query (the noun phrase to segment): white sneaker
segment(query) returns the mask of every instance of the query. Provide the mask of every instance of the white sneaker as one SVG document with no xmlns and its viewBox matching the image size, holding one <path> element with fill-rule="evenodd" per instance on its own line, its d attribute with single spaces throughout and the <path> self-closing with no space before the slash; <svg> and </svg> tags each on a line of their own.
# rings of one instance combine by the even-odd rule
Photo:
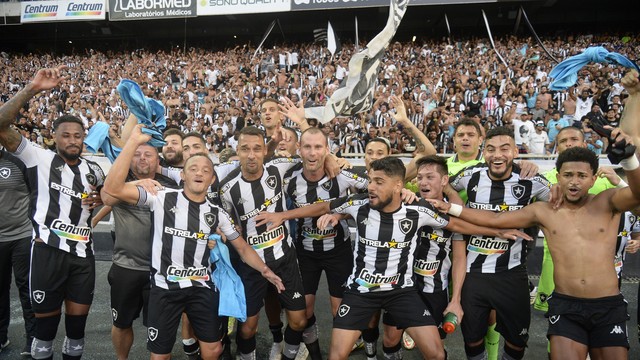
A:
<svg viewBox="0 0 640 360">
<path fill-rule="evenodd" d="M 364 342 L 361 337 L 359 337 L 354 344 L 352 348 L 352 352 L 357 350 L 365 348 L 364 347 Z"/>
<path fill-rule="evenodd" d="M 282 342 L 275 342 L 273 343 L 270 351 L 269 360 L 281 360 L 282 358 L 282 352 L 284 348 L 284 341 L 280 341 Z"/>
<path fill-rule="evenodd" d="M 305 344 L 303 343 L 301 343 L 297 354 L 295 358 L 295 360 L 305 360 L 308 358 L 309 354 L 309 352 Z"/>
<path fill-rule="evenodd" d="M 5 342 L 0 344 L 0 352 L 5 348 L 9 346 L 11 342 L 10 342 L 9 338 L 8 340 L 7 338 Z"/>
<path fill-rule="evenodd" d="M 537 294 L 537 286 L 533 286 L 535 287 L 530 291 L 530 303 L 532 306 L 535 302 L 535 301 Z"/>
<path fill-rule="evenodd" d="M 403 334 L 402 341 L 403 347 L 408 350 L 410 350 L 414 348 L 415 347 L 415 343 L 413 339 L 405 332 Z"/>
</svg>

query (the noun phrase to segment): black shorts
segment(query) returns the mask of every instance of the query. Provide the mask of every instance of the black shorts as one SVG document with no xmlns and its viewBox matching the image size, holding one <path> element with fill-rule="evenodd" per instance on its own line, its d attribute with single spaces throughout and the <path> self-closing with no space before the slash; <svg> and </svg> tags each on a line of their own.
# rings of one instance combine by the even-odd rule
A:
<svg viewBox="0 0 640 360">
<path fill-rule="evenodd" d="M 445 339 L 447 335 L 442 328 L 442 324 L 444 319 L 444 311 L 448 305 L 449 299 L 448 289 L 432 293 L 418 292 L 423 302 L 427 307 L 433 318 L 435 323 L 438 327 L 441 339 Z M 390 326 L 397 326 L 397 323 L 391 314 L 385 311 L 383 315 L 383 324 Z"/>
<path fill-rule="evenodd" d="M 303 250 L 297 250 L 299 266 L 305 294 L 316 294 L 323 269 L 326 275 L 329 293 L 331 297 L 341 298 L 344 292 L 346 281 L 352 271 L 353 263 L 353 256 L 350 247 L 346 246 L 340 249 L 337 249 L 330 254 L 318 254 Z"/>
<path fill-rule="evenodd" d="M 530 298 L 526 268 L 518 267 L 513 269 L 497 273 L 467 273 L 462 289 L 461 302 L 464 313 L 464 320 L 460 323 L 465 343 L 474 343 L 483 339 L 487 331 L 487 324 L 490 311 L 495 308 L 497 317 L 496 330 L 510 343 L 518 347 L 526 347 L 531 316 Z"/>
<path fill-rule="evenodd" d="M 593 299 L 583 299 L 560 294 L 554 292 L 548 299 L 549 308 L 546 316 L 549 320 L 549 324 L 547 336 L 549 339 L 552 335 L 565 337 L 588 346 L 589 348 L 610 347 L 629 347 L 627 327 L 627 321 L 630 317 L 627 311 L 627 303 L 622 294 L 608 297 Z"/>
<path fill-rule="evenodd" d="M 143 324 L 147 327 L 147 322 L 148 302 L 150 286 L 150 271 L 133 270 L 124 268 L 113 263 L 108 274 L 108 281 L 110 285 L 111 307 L 113 325 L 122 329 L 127 329 L 131 327 L 134 320 L 138 318 L 142 309 L 143 319 Z"/>
<path fill-rule="evenodd" d="M 270 269 L 281 278 L 285 288 L 283 292 L 278 295 L 282 308 L 291 311 L 303 310 L 306 309 L 306 304 L 303 287 L 295 251 L 292 249 L 281 258 L 275 261 L 267 263 Z M 240 259 L 232 258 L 233 265 L 241 279 L 244 285 L 248 318 L 249 317 L 256 315 L 264 305 L 264 301 L 269 283 L 260 273 L 241 261 Z"/>
<path fill-rule="evenodd" d="M 167 290 L 156 287 L 152 287 L 150 291 L 148 313 L 148 330 L 147 349 L 156 354 L 171 354 L 182 313 L 186 313 L 196 336 L 200 341 L 209 342 L 218 342 L 221 337 L 221 322 L 218 314 L 219 294 L 216 290 L 203 287 L 192 287 L 176 290 Z"/>
<path fill-rule="evenodd" d="M 47 313 L 60 309 L 64 300 L 68 300 L 79 304 L 88 305 L 92 303 L 95 284 L 95 257 L 82 258 L 40 242 L 33 241 L 31 252 L 31 264 L 29 276 L 32 306 L 35 313 Z"/>
<path fill-rule="evenodd" d="M 382 291 L 367 293 L 361 293 L 349 291 L 345 291 L 341 304 L 338 309 L 337 315 L 334 319 L 333 328 L 352 330 L 362 330 L 367 328 L 372 316 L 381 309 L 390 314 L 398 328 L 406 329 L 410 327 L 427 326 L 435 326 L 436 324 L 431 313 L 421 299 L 418 292 L 415 288 L 407 288 L 387 291 Z"/>
</svg>

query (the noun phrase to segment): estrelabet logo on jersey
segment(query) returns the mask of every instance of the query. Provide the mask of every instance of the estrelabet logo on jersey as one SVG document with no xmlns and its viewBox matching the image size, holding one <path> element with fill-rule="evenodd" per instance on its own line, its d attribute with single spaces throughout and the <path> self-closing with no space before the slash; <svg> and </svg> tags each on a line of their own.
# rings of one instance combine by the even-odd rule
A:
<svg viewBox="0 0 640 360">
<path fill-rule="evenodd" d="M 375 273 L 371 273 L 368 269 L 362 269 L 355 282 L 364 287 L 369 288 L 377 287 L 388 284 L 393 285 L 397 284 L 399 279 L 401 275 L 400 273 L 389 276 L 385 276 L 384 274 Z"/>
<path fill-rule="evenodd" d="M 396 242 L 395 238 L 390 241 L 382 241 L 374 240 L 362 237 L 360 237 L 358 241 L 368 246 L 376 247 L 380 248 L 399 249 L 403 249 L 412 245 L 410 241 L 400 242 Z"/>
<path fill-rule="evenodd" d="M 313 228 L 304 226 L 302 228 L 302 236 L 309 239 L 318 240 L 326 240 L 335 238 L 337 236 L 337 232 L 335 228 L 330 228 L 323 230 L 317 228 Z"/>
<path fill-rule="evenodd" d="M 88 198 L 89 194 L 85 192 L 78 192 L 72 189 L 57 183 L 53 182 L 50 184 L 51 189 L 58 191 L 63 194 L 73 197 L 77 198 L 82 199 Z"/>
<path fill-rule="evenodd" d="M 440 260 L 430 261 L 426 261 L 422 259 L 417 259 L 414 261 L 414 265 L 413 269 L 416 274 L 423 276 L 433 276 L 436 274 L 441 262 Z"/>
<path fill-rule="evenodd" d="M 61 238 L 65 238 L 73 241 L 82 242 L 88 242 L 90 238 L 91 232 L 91 227 L 82 227 L 71 224 L 66 223 L 59 219 L 55 219 L 49 227 L 57 236 Z"/>
<path fill-rule="evenodd" d="M 11 170 L 9 168 L 5 167 L 1 168 L 0 169 L 0 177 L 4 178 L 2 179 L 8 179 L 11 174 Z"/>
<path fill-rule="evenodd" d="M 33 298 L 35 302 L 39 304 L 43 302 L 45 298 L 46 295 L 44 291 L 40 290 L 37 290 L 33 291 Z"/>
<path fill-rule="evenodd" d="M 244 215 L 240 216 L 240 220 L 245 221 L 257 215 L 264 210 L 265 210 L 272 204 L 276 203 L 282 196 L 282 192 L 277 193 L 274 197 L 264 200 L 266 201 L 259 207 L 249 212 Z"/>
<path fill-rule="evenodd" d="M 209 236 L 208 235 L 202 231 L 198 232 L 193 232 L 188 230 L 178 229 L 167 226 L 166 227 L 165 225 L 164 230 L 165 233 L 170 235 L 177 236 L 185 238 L 198 240 L 201 239 L 205 239 Z"/>
<path fill-rule="evenodd" d="M 426 238 L 437 243 L 443 243 L 447 241 L 449 239 L 448 238 L 440 236 L 440 235 L 434 232 L 428 233 L 424 231 L 422 231 L 421 234 L 421 238 Z"/>
<path fill-rule="evenodd" d="M 509 248 L 509 241 L 504 239 L 488 237 L 486 238 L 481 237 L 473 236 L 469 242 L 467 248 L 468 251 L 482 254 L 487 255 L 502 254 L 506 252 Z"/>
<path fill-rule="evenodd" d="M 499 204 L 492 204 L 472 202 L 469 202 L 469 207 L 473 209 L 488 210 L 488 211 L 499 212 L 511 211 L 518 210 L 524 207 L 524 205 L 509 205 L 505 203 Z"/>
<path fill-rule="evenodd" d="M 270 231 L 265 232 L 259 235 L 248 236 L 247 243 L 252 246 L 256 250 L 263 249 L 272 246 L 285 239 L 285 229 L 283 225 L 281 225 L 276 228 Z"/>
<path fill-rule="evenodd" d="M 207 267 L 198 267 L 180 268 L 172 265 L 168 267 L 166 279 L 171 282 L 177 282 L 185 280 L 198 281 L 208 281 L 210 278 Z"/>
<path fill-rule="evenodd" d="M 438 213 L 427 207 L 423 206 L 419 206 L 414 208 L 412 208 L 420 212 L 422 212 L 428 214 L 431 218 L 435 220 L 439 223 L 443 225 L 447 222 L 447 220 L 441 217 Z M 410 219 L 405 219 L 408 220 Z"/>
</svg>

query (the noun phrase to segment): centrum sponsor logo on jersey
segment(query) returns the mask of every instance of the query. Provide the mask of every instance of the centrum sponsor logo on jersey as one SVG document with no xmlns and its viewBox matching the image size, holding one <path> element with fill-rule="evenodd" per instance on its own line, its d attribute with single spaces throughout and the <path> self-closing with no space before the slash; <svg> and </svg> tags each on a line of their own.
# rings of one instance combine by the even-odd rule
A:
<svg viewBox="0 0 640 360">
<path fill-rule="evenodd" d="M 178 229 L 166 226 L 165 225 L 164 231 L 165 233 L 171 235 L 186 238 L 199 240 L 197 239 L 206 239 L 209 235 L 203 232 L 194 232 L 187 230 Z"/>
<path fill-rule="evenodd" d="M 431 276 L 435 275 L 438 269 L 440 264 L 440 260 L 430 261 L 426 261 L 421 259 L 417 259 L 414 261 L 414 265 L 413 269 L 416 274 L 423 276 Z"/>
<path fill-rule="evenodd" d="M 51 184 L 51 188 L 58 191 L 63 194 L 81 199 L 85 199 L 89 196 L 88 193 L 82 192 L 78 192 L 72 189 L 62 185 L 52 182 Z"/>
<path fill-rule="evenodd" d="M 393 285 L 397 284 L 399 279 L 401 275 L 400 273 L 390 276 L 386 276 L 382 274 L 376 273 L 370 273 L 368 269 L 362 269 L 358 277 L 355 281 L 360 285 L 367 288 L 378 287 L 387 284 Z"/>
<path fill-rule="evenodd" d="M 505 253 L 509 247 L 509 241 L 504 239 L 486 238 L 473 236 L 469 242 L 467 249 L 469 251 L 479 253 L 486 255 L 501 254 Z"/>
<path fill-rule="evenodd" d="M 167 270 L 167 275 L 166 277 L 167 281 L 176 282 L 184 280 L 203 281 L 208 281 L 210 278 L 207 267 L 203 267 L 197 268 L 198 267 L 181 268 L 171 265 Z"/>
<path fill-rule="evenodd" d="M 473 209 L 488 210 L 488 211 L 499 212 L 512 211 L 520 209 L 524 207 L 524 205 L 507 205 L 506 203 L 500 204 L 489 204 L 483 203 L 469 202 L 469 207 Z"/>
<path fill-rule="evenodd" d="M 90 238 L 91 232 L 91 228 L 87 227 L 81 227 L 74 225 L 66 223 L 56 218 L 52 223 L 49 228 L 59 237 L 68 239 L 73 241 L 82 242 L 88 242 Z"/>
<path fill-rule="evenodd" d="M 249 236 L 246 242 L 256 250 L 265 248 L 270 247 L 281 241 L 285 239 L 285 230 L 283 225 L 281 225 L 276 228 L 270 231 L 263 233 L 259 235 Z"/>
<path fill-rule="evenodd" d="M 302 234 L 305 238 L 309 238 L 315 240 L 326 240 L 334 238 L 337 236 L 337 232 L 334 228 L 323 230 L 317 228 L 313 228 L 305 226 L 302 229 Z"/>
<path fill-rule="evenodd" d="M 241 216 L 240 215 L 240 220 L 245 221 L 257 215 L 262 211 L 266 209 L 271 205 L 277 202 L 282 196 L 282 192 L 280 192 L 273 197 L 269 199 L 265 200 L 265 201 L 260 207 L 253 210 Z"/>
<path fill-rule="evenodd" d="M 438 242 L 436 243 L 441 243 L 445 242 L 450 238 L 444 237 L 443 237 L 434 232 L 428 233 L 424 231 L 421 233 L 421 237 L 424 238 L 429 239 L 427 240 Z"/>
<path fill-rule="evenodd" d="M 368 246 L 376 247 L 381 248 L 385 248 L 402 249 L 411 246 L 411 241 L 401 242 L 396 242 L 394 238 L 390 241 L 382 241 L 374 240 L 362 237 L 360 237 L 359 241 L 364 244 Z"/>
</svg>

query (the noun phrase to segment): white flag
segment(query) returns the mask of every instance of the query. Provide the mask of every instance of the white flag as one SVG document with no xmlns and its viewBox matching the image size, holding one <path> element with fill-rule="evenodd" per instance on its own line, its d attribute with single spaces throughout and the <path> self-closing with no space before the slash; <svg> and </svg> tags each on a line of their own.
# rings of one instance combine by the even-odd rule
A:
<svg viewBox="0 0 640 360">
<path fill-rule="evenodd" d="M 337 43 L 335 34 L 330 22 L 328 22 L 327 33 L 327 49 L 331 52 L 332 56 L 334 55 L 337 49 Z"/>
</svg>

